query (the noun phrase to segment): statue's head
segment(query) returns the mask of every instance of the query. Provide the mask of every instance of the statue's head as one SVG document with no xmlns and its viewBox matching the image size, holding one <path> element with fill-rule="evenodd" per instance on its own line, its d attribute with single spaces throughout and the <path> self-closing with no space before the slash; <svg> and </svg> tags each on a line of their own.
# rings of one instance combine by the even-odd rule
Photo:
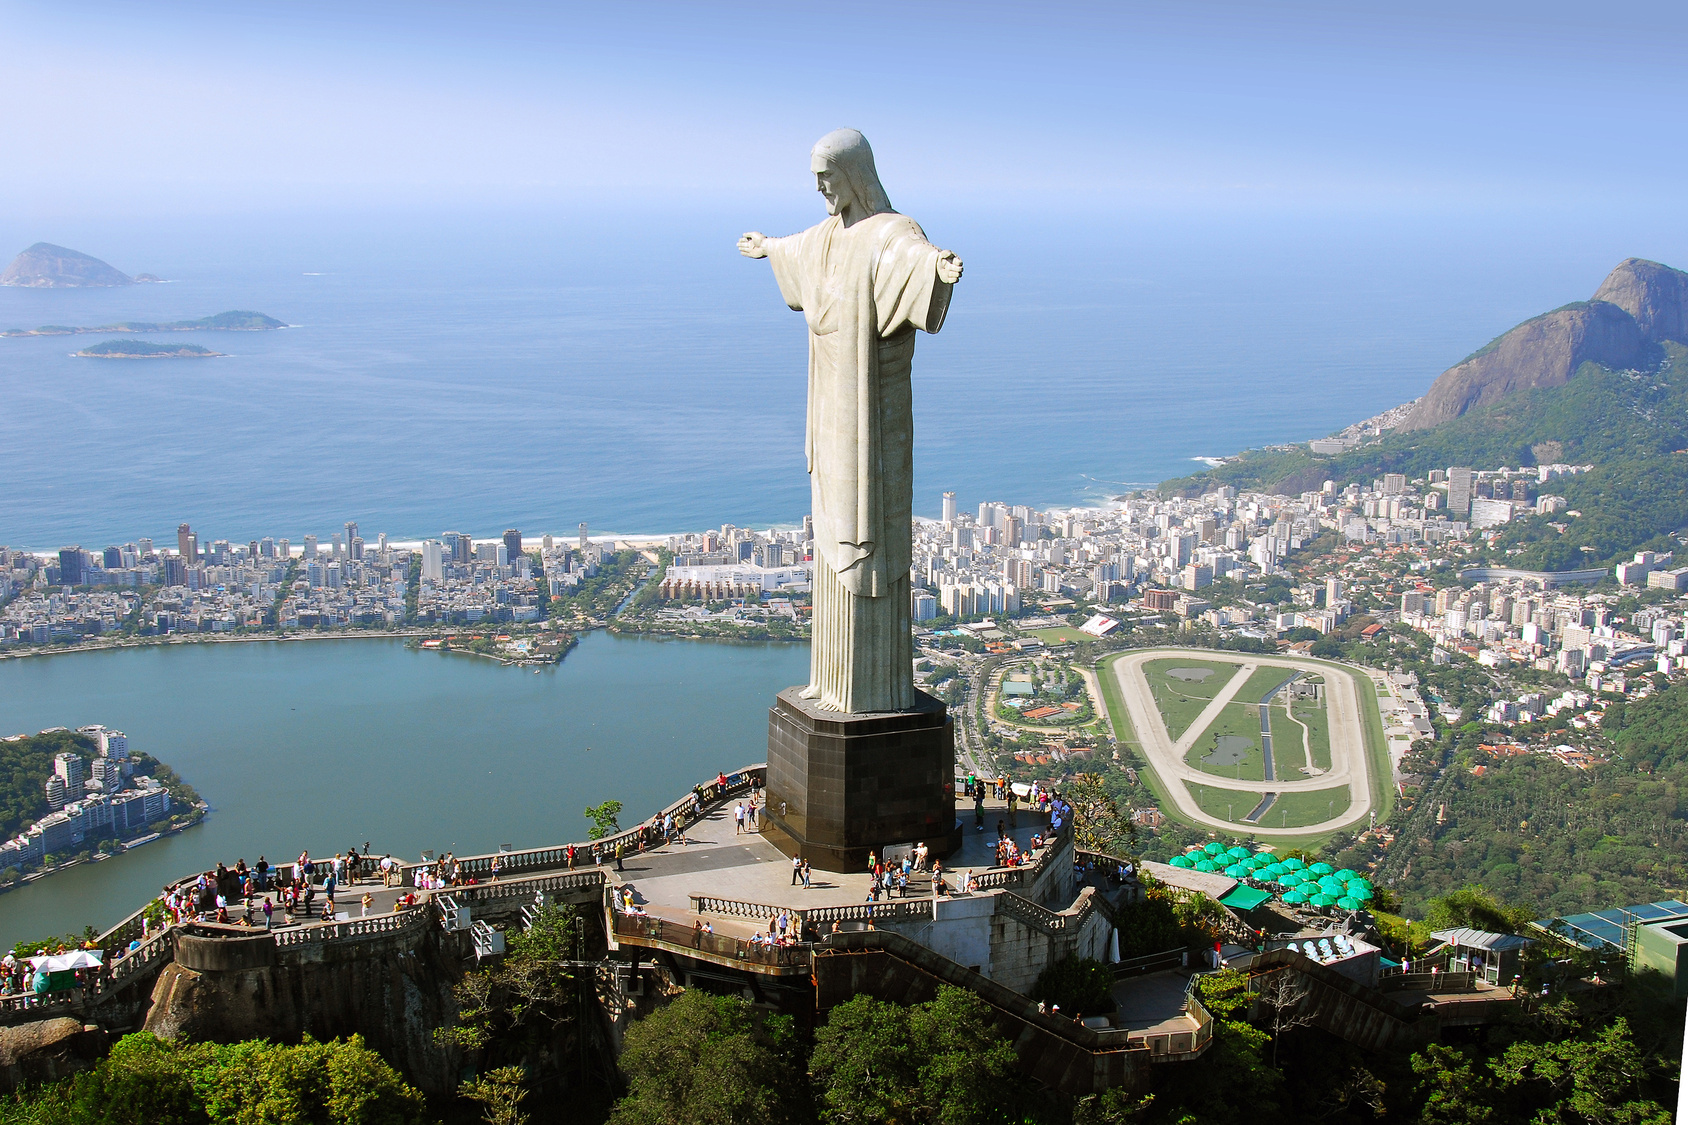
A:
<svg viewBox="0 0 1688 1125">
<path fill-rule="evenodd" d="M 828 134 L 814 145 L 811 156 L 811 169 L 817 179 L 817 188 L 826 199 L 828 215 L 848 214 L 850 220 L 893 210 L 878 177 L 871 148 L 863 135 L 855 129 L 839 129 Z"/>
</svg>

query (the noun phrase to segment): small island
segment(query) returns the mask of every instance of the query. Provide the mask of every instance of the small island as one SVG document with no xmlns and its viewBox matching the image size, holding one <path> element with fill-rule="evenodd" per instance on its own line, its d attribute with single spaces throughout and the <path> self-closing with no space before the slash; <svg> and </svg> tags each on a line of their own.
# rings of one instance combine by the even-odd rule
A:
<svg viewBox="0 0 1688 1125">
<path fill-rule="evenodd" d="M 222 357 L 226 354 L 194 345 L 182 344 L 162 344 L 146 341 L 125 341 L 107 340 L 74 353 L 74 357 L 134 359 L 149 358 L 203 358 Z"/>
<path fill-rule="evenodd" d="M 234 310 L 193 320 L 166 322 L 123 322 L 95 327 L 48 325 L 32 329 L 12 329 L 0 333 L 4 337 L 56 336 L 84 334 L 177 332 L 210 330 L 231 331 L 259 331 L 274 330 L 288 327 L 287 323 L 262 313 L 246 310 Z"/>
<path fill-rule="evenodd" d="M 48 243 L 37 243 L 19 253 L 0 275 L 0 285 L 39 288 L 107 287 L 133 284 L 143 279 L 154 281 L 159 280 L 150 274 L 132 278 L 99 259 L 78 251 Z"/>
</svg>

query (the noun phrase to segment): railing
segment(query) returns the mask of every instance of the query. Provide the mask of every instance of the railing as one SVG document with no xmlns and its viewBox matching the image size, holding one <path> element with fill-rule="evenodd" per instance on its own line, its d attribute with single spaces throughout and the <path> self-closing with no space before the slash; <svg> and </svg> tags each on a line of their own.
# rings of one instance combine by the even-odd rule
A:
<svg viewBox="0 0 1688 1125">
<path fill-rule="evenodd" d="M 1010 891 L 1003 890 L 998 896 L 999 905 L 1008 913 L 1027 925 L 1053 935 L 1068 933 L 1078 934 L 1097 908 L 1097 900 L 1094 889 L 1087 887 L 1081 892 L 1074 909 L 1056 913 Z"/>
<path fill-rule="evenodd" d="M 9 1014 L 27 1011 L 33 1015 L 47 1015 L 58 1009 L 70 1009 L 84 999 L 84 989 L 77 988 L 38 996 L 28 991 L 0 997 L 0 1013 Z"/>
<path fill-rule="evenodd" d="M 1200 1001 L 1195 989 L 1198 977 L 1192 977 L 1187 987 L 1182 1013 L 1192 1021 L 1192 1026 L 1186 1030 L 1166 1031 L 1153 1034 L 1134 1034 L 1128 1040 L 1131 1045 L 1148 1049 L 1152 1062 L 1176 1062 L 1194 1058 L 1204 1052 L 1211 1043 L 1214 1032 L 1214 1019 Z"/>
<path fill-rule="evenodd" d="M 1378 984 L 1380 991 L 1388 992 L 1406 990 L 1463 992 L 1474 990 L 1478 974 L 1471 971 L 1439 971 L 1433 972 L 1394 973 L 1380 976 Z"/>
<path fill-rule="evenodd" d="M 338 922 L 317 923 L 274 931 L 272 935 L 277 947 L 282 948 L 348 938 L 369 937 L 395 933 L 427 925 L 431 911 L 429 905 L 424 904 L 397 912 Z"/>
<path fill-rule="evenodd" d="M 752 919 L 763 923 L 771 916 L 784 912 L 792 916 L 801 917 L 803 911 L 798 908 L 758 903 L 698 893 L 692 893 L 688 895 L 693 913 L 708 913 L 720 916 Z"/>
<path fill-rule="evenodd" d="M 174 954 L 174 931 L 167 930 L 155 934 L 134 951 L 125 953 L 110 964 L 110 978 L 105 987 L 110 991 L 122 986 L 137 975 Z"/>
<path fill-rule="evenodd" d="M 932 919 L 934 899 L 925 896 L 905 899 L 888 899 L 883 902 L 797 908 L 738 900 L 698 893 L 688 895 L 693 913 L 748 919 L 761 924 L 783 912 L 793 921 L 805 926 L 839 922 L 891 922 L 914 918 Z"/>
<path fill-rule="evenodd" d="M 490 877 L 492 857 L 500 857 L 500 875 L 567 867 L 567 844 L 518 852 L 494 853 L 458 859 L 461 871 L 477 878 Z M 716 802 L 748 791 L 765 779 L 766 765 L 758 764 L 727 773 L 725 787 L 712 779 L 696 787 L 693 792 L 663 808 L 653 820 L 658 823 L 670 812 L 680 821 L 682 812 L 702 797 L 700 814 Z M 612 860 L 617 842 L 636 850 L 640 842 L 655 842 L 661 834 L 648 823 L 603 839 L 576 844 L 576 867 L 593 867 Z M 124 948 L 147 930 L 142 918 L 159 902 L 154 897 L 98 937 L 99 944 L 107 950 Z M 284 882 L 291 882 L 295 861 L 274 864 L 268 871 L 264 893 L 272 892 Z M 201 874 L 212 876 L 215 870 L 194 873 L 165 884 L 170 891 L 196 882 Z M 316 868 L 310 879 L 320 885 L 331 867 L 332 859 L 314 861 Z M 398 867 L 402 885 L 414 885 L 413 872 L 424 864 L 411 864 Z M 485 889 L 459 886 L 452 889 L 465 901 L 482 901 L 482 896 L 467 896 L 465 892 Z M 366 879 L 379 875 L 367 857 L 360 874 Z M 581 877 L 602 884 L 602 872 L 582 871 Z M 569 884 L 537 888 L 549 890 L 577 889 Z M 579 887 L 593 885 L 590 881 L 578 883 Z M 493 892 L 491 897 L 503 897 L 503 892 Z M 528 881 L 527 890 L 537 889 Z M 206 908 L 210 902 L 195 904 Z"/>
<path fill-rule="evenodd" d="M 607 881 L 605 873 L 595 868 L 498 882 L 455 886 L 450 889 L 450 895 L 460 906 L 472 906 L 510 897 L 526 897 L 538 893 L 570 892 L 588 889 L 600 890 Z"/>
<path fill-rule="evenodd" d="M 992 867 L 973 875 L 980 890 L 1015 887 L 1034 886 L 1041 876 L 1061 850 L 1060 846 L 1070 833 L 1070 826 L 1064 826 L 1040 848 L 1032 863 L 1014 867 Z"/>
<path fill-rule="evenodd" d="M 628 852 L 637 851 L 641 844 L 653 844 L 662 838 L 660 826 L 666 815 L 673 814 L 679 824 L 695 823 L 714 803 L 748 791 L 765 779 L 766 765 L 759 764 L 741 768 L 726 775 L 726 786 L 721 786 L 713 779 L 695 787 L 693 791 L 659 810 L 655 816 L 635 827 L 600 839 L 506 852 L 498 852 L 456 858 L 460 873 L 482 880 L 491 878 L 493 858 L 499 859 L 499 875 L 549 870 L 568 866 L 567 854 L 571 845 L 576 851 L 576 867 L 596 866 L 613 860 L 618 843 Z M 413 885 L 413 871 L 427 864 L 405 865 L 405 885 Z M 689 821 L 684 817 L 695 805 L 698 816 Z"/>
<path fill-rule="evenodd" d="M 859 903 L 846 905 L 805 908 L 802 913 L 806 922 L 815 925 L 833 922 L 890 922 L 918 918 L 931 919 L 934 915 L 934 898 L 924 897 L 892 900 L 875 903 Z"/>
<path fill-rule="evenodd" d="M 1110 965 L 1116 980 L 1184 966 L 1186 950 L 1180 947 L 1166 951 L 1122 960 Z"/>
<path fill-rule="evenodd" d="M 659 942 L 681 952 L 694 951 L 755 965 L 774 967 L 807 968 L 811 965 L 811 947 L 805 944 L 770 945 L 726 935 L 707 933 L 694 926 L 646 915 L 628 915 L 618 911 L 613 914 L 613 928 L 618 939 Z"/>
</svg>

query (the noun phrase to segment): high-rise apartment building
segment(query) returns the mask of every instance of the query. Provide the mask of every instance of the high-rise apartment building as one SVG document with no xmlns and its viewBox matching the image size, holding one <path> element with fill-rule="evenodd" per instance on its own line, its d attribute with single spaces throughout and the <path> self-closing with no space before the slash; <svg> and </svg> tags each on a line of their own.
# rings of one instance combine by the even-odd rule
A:
<svg viewBox="0 0 1688 1125">
<path fill-rule="evenodd" d="M 362 561 L 365 547 L 365 540 L 360 536 L 350 539 L 348 546 L 348 554 L 350 559 L 356 561 Z"/>
<path fill-rule="evenodd" d="M 504 530 L 503 541 L 510 561 L 512 562 L 523 555 L 521 533 L 515 528 Z"/>
<path fill-rule="evenodd" d="M 190 564 L 197 561 L 197 541 L 188 523 L 183 523 L 178 526 L 178 552 L 184 560 Z"/>
<path fill-rule="evenodd" d="M 947 491 L 942 494 L 942 521 L 947 525 L 953 525 L 957 514 L 956 493 L 952 491 Z"/>
<path fill-rule="evenodd" d="M 1473 470 L 1467 467 L 1449 467 L 1448 472 L 1448 505 L 1450 517 L 1463 520 L 1469 513 L 1473 496 Z"/>
<path fill-rule="evenodd" d="M 59 582 L 60 586 L 80 586 L 86 582 L 83 550 L 78 545 L 60 549 L 58 554 L 60 575 Z"/>
<path fill-rule="evenodd" d="M 344 525 L 344 542 L 349 553 L 353 543 L 359 536 L 358 524 L 354 521 L 347 521 Z M 356 556 L 348 556 L 355 558 Z"/>
<path fill-rule="evenodd" d="M 103 567 L 108 570 L 114 570 L 123 568 L 123 553 L 120 547 L 113 545 L 104 549 L 103 556 Z"/>
<path fill-rule="evenodd" d="M 438 540 L 429 539 L 422 543 L 421 580 L 438 583 L 444 580 L 444 561 L 445 555 L 444 544 Z"/>
<path fill-rule="evenodd" d="M 588 531 L 588 524 L 585 522 L 581 522 L 578 529 L 579 533 L 579 547 L 583 552 L 588 546 L 590 541 Z"/>
<path fill-rule="evenodd" d="M 303 560 L 307 563 L 316 562 L 319 550 L 319 541 L 316 535 L 306 535 L 303 541 Z"/>
<path fill-rule="evenodd" d="M 54 760 L 54 773 L 64 784 L 68 799 L 73 800 L 79 798 L 83 790 L 84 772 L 84 765 L 82 757 L 69 751 L 56 756 Z"/>
</svg>

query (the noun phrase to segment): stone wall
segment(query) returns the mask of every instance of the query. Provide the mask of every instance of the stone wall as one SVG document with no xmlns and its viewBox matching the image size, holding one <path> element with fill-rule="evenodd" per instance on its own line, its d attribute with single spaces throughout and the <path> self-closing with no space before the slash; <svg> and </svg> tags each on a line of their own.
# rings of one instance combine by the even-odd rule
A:
<svg viewBox="0 0 1688 1125">
<path fill-rule="evenodd" d="M 456 1010 L 451 988 L 462 975 L 463 935 L 447 935 L 431 925 L 358 940 L 311 943 L 278 949 L 265 935 L 235 939 L 185 934 L 178 938 L 177 960 L 161 971 L 143 1027 L 163 1037 L 230 1042 L 256 1037 L 294 1043 L 307 1034 L 320 1040 L 357 1034 L 425 1090 L 450 1090 L 458 1078 L 458 1058 L 432 1041 L 432 1029 L 454 1023 Z"/>
</svg>

